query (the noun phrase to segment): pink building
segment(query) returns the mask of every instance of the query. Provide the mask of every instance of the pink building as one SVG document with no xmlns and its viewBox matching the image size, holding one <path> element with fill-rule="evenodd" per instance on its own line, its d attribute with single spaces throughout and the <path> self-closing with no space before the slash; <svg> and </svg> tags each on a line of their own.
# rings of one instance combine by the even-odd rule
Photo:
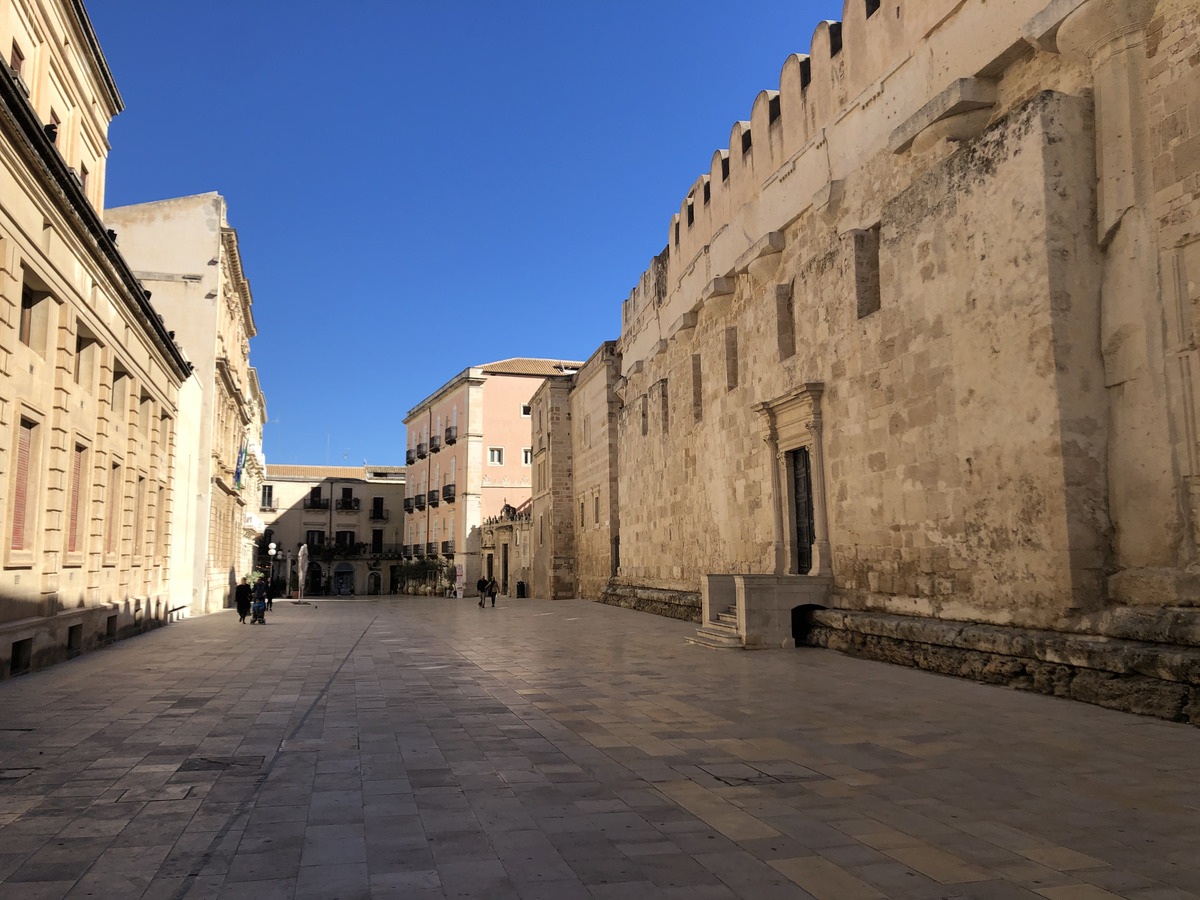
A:
<svg viewBox="0 0 1200 900">
<path fill-rule="evenodd" d="M 508 560 L 481 551 L 479 527 L 485 519 L 499 515 L 504 505 L 520 506 L 531 498 L 532 431 L 530 399 L 547 378 L 569 377 L 582 365 L 578 362 L 543 359 L 513 358 L 466 369 L 410 410 L 405 420 L 408 438 L 405 556 L 439 556 L 453 559 L 467 595 L 472 595 L 481 574 L 494 576 L 501 585 L 507 581 Z"/>
</svg>

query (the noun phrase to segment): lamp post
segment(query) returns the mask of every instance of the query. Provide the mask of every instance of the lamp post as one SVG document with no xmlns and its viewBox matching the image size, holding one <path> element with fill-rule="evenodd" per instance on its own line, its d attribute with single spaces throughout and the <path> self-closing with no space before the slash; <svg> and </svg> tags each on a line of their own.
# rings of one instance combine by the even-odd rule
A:
<svg viewBox="0 0 1200 900">
<path fill-rule="evenodd" d="M 270 558 L 269 569 L 268 584 L 273 586 L 275 578 L 274 572 L 275 558 L 277 554 L 277 546 L 275 542 L 271 542 L 268 546 L 268 554 Z"/>
</svg>

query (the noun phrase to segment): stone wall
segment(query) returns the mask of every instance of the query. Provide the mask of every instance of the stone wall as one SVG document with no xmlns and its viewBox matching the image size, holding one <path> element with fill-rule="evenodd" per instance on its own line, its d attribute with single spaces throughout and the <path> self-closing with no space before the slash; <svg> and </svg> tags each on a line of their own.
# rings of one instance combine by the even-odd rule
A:
<svg viewBox="0 0 1200 900">
<path fill-rule="evenodd" d="M 768 574 L 804 578 L 810 564 L 799 550 L 792 447 L 806 447 L 814 461 L 814 575 L 832 575 L 835 616 L 821 626 L 823 644 L 969 675 L 991 669 L 968 654 L 989 650 L 948 644 L 932 626 L 902 639 L 925 649 L 893 653 L 896 636 L 856 631 L 862 616 L 1037 632 L 1134 640 L 1132 609 L 1143 609 L 1158 623 L 1198 619 L 1200 476 L 1196 300 L 1200 299 L 1200 55 L 1197 8 L 1184 0 L 1027 0 L 995 4 L 930 1 L 865 10 L 848 2 L 844 24 L 818 26 L 809 53 L 785 61 L 778 91 L 763 91 L 669 221 L 668 240 L 622 306 L 619 431 L 622 563 L 610 593 L 695 592 L 706 574 Z M 1153 676 L 1106 663 L 1071 670 L 1069 694 L 1109 702 L 1091 680 Z M 811 421 L 790 420 L 787 446 L 780 445 L 773 410 L 811 403 Z M 1150 690 L 1180 719 L 1194 698 L 1169 686 Z M 1190 625 L 1184 635 L 1139 651 L 1164 658 L 1195 643 Z M 1042 684 L 1046 672 L 1021 661 L 1016 678 Z"/>
<path fill-rule="evenodd" d="M 603 343 L 574 377 L 570 395 L 570 416 L 572 424 L 572 489 L 576 513 L 582 503 L 584 518 L 571 517 L 575 528 L 575 570 L 578 597 L 597 600 L 613 573 L 615 542 L 619 534 L 619 515 L 617 481 L 617 419 L 619 403 L 613 390 L 619 372 L 620 358 L 615 353 L 615 341 Z"/>
<path fill-rule="evenodd" d="M 533 424 L 532 572 L 532 596 L 547 599 L 561 599 L 575 596 L 574 495 L 572 480 L 572 424 L 570 412 L 570 380 L 558 378 L 545 381 L 530 401 Z"/>
</svg>

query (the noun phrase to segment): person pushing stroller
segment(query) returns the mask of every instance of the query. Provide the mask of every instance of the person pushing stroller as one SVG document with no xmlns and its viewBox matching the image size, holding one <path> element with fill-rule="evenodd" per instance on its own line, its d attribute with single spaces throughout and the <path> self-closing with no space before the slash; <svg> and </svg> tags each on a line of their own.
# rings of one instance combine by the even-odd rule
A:
<svg viewBox="0 0 1200 900">
<path fill-rule="evenodd" d="M 260 590 L 255 593 L 251 609 L 251 624 L 265 624 L 265 614 L 267 607 L 267 592 L 264 590 Z"/>
</svg>

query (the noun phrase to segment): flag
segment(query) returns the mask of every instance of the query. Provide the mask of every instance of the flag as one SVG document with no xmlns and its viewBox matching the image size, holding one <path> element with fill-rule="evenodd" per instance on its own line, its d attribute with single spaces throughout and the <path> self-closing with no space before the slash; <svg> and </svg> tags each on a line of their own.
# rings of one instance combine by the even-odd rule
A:
<svg viewBox="0 0 1200 900">
<path fill-rule="evenodd" d="M 242 483 L 242 474 L 244 466 L 247 446 L 244 440 L 238 454 L 234 476 L 234 485 L 237 490 L 241 490 L 243 486 Z"/>
</svg>

